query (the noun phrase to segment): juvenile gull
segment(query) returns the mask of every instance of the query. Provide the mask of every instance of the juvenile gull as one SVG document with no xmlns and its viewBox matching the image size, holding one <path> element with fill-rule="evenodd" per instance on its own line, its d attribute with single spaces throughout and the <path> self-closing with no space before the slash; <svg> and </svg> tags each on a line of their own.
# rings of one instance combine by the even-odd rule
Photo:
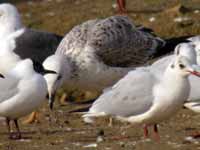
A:
<svg viewBox="0 0 200 150">
<path fill-rule="evenodd" d="M 5 117 L 8 128 L 8 130 L 10 134 L 10 138 L 21 138 L 21 135 L 17 121 L 19 118 L 28 114 L 40 106 L 45 99 L 45 97 L 47 93 L 47 85 L 43 75 L 47 73 L 55 73 L 54 71 L 46 70 L 43 67 L 43 66 L 38 63 L 33 61 L 33 63 L 30 59 L 26 59 L 18 62 L 15 67 L 6 74 L 4 79 L 0 79 L 0 116 Z M 17 131 L 16 135 L 14 137 L 11 133 L 10 126 L 10 120 L 14 120 L 14 121 Z"/>
<path fill-rule="evenodd" d="M 56 51 L 55 55 L 66 55 L 65 68 L 70 68 L 67 74 L 60 73 L 60 77 L 61 76 L 64 84 L 66 88 L 68 87 L 78 89 L 101 92 L 104 89 L 114 84 L 118 80 L 124 76 L 127 72 L 131 70 L 135 67 L 146 63 L 150 60 L 157 51 L 165 45 L 165 41 L 155 36 L 155 35 L 141 27 L 137 27 L 132 23 L 128 17 L 122 16 L 114 16 L 104 19 L 90 20 L 74 27 L 63 39 L 59 45 Z M 57 80 L 57 74 L 55 77 L 50 79 L 52 83 L 56 84 Z M 56 89 L 53 86 L 52 84 L 52 89 Z M 48 62 L 44 66 L 48 66 Z M 63 68 L 59 69 L 62 70 Z M 53 90 L 50 91 L 54 92 Z"/>
<path fill-rule="evenodd" d="M 153 125 L 154 132 L 157 138 L 159 138 L 158 133 L 157 124 L 162 121 L 174 115 L 182 106 L 185 101 L 189 97 L 190 85 L 188 79 L 188 75 L 192 74 L 200 76 L 200 73 L 195 71 L 192 66 L 192 64 L 186 57 L 182 56 L 176 56 L 170 63 L 164 73 L 162 77 L 158 78 L 151 69 L 150 67 L 137 68 L 137 69 L 128 73 L 125 77 L 120 80 L 109 90 L 101 95 L 93 104 L 88 113 L 83 116 L 84 118 L 101 116 L 108 115 L 114 116 L 123 121 L 127 121 L 133 124 L 144 124 L 144 134 L 146 138 L 148 135 L 148 126 Z"/>
</svg>

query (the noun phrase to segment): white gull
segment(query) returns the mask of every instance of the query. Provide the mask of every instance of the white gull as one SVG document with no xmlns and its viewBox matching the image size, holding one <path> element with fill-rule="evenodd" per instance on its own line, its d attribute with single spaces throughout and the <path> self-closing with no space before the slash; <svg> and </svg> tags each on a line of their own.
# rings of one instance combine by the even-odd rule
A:
<svg viewBox="0 0 200 150">
<path fill-rule="evenodd" d="M 125 77 L 120 80 L 108 91 L 102 94 L 93 104 L 89 110 L 89 112 L 82 116 L 85 118 L 88 118 L 101 116 L 108 115 L 114 116 L 118 118 L 123 121 L 127 121 L 133 124 L 145 124 L 144 129 L 144 133 L 145 137 L 148 136 L 148 131 L 147 127 L 152 124 L 157 138 L 158 134 L 157 124 L 161 121 L 167 119 L 172 116 L 181 108 L 182 108 L 183 104 L 187 99 L 189 95 L 190 90 L 190 86 L 188 78 L 190 74 L 200 75 L 193 69 L 192 64 L 186 57 L 182 56 L 178 56 L 171 60 L 171 61 L 164 73 L 163 76 L 159 78 L 151 69 L 151 67 L 138 68 L 134 71 L 130 71 Z"/>
<path fill-rule="evenodd" d="M 38 63 L 33 61 L 33 62 L 29 59 L 24 59 L 26 60 L 19 61 L 13 69 L 12 69 L 6 74 L 4 79 L 0 79 L 0 116 L 5 117 L 10 135 L 11 138 L 21 138 L 21 135 L 17 121 L 19 118 L 28 114 L 40 106 L 45 99 L 47 94 L 47 84 L 43 76 L 41 76 L 47 73 L 55 73 L 54 71 L 46 70 L 43 67 L 43 66 Z M 14 120 L 15 125 L 17 129 L 17 133 L 14 137 L 11 133 L 10 126 L 10 120 Z"/>
</svg>

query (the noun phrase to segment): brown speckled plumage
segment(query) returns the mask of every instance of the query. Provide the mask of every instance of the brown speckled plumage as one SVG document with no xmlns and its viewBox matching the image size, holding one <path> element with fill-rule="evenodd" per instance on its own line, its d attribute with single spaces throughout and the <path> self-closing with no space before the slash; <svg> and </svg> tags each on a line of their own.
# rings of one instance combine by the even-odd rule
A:
<svg viewBox="0 0 200 150">
<path fill-rule="evenodd" d="M 58 48 L 56 53 L 64 53 L 68 55 L 74 51 L 76 51 L 76 54 L 83 52 L 85 47 L 90 47 L 93 51 L 94 54 L 98 60 L 106 65 L 114 67 L 124 67 L 137 66 L 146 63 L 149 59 L 156 51 L 156 49 L 161 47 L 164 45 L 164 41 L 156 37 L 152 34 L 140 28 L 135 27 L 128 17 L 122 16 L 113 16 L 105 19 L 91 20 L 86 22 L 73 28 L 65 37 Z"/>
</svg>

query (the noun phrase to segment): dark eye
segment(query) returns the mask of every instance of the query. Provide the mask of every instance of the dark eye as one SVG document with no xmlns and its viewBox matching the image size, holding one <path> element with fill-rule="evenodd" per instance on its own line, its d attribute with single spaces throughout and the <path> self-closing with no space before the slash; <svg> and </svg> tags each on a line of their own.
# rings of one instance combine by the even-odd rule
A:
<svg viewBox="0 0 200 150">
<path fill-rule="evenodd" d="M 182 64 L 179 64 L 179 67 L 182 69 L 186 67 Z"/>
<path fill-rule="evenodd" d="M 171 68 L 174 68 L 174 64 L 173 65 L 172 63 Z"/>
<path fill-rule="evenodd" d="M 63 77 L 59 74 L 59 77 L 58 75 L 57 80 L 59 80 Z"/>
</svg>

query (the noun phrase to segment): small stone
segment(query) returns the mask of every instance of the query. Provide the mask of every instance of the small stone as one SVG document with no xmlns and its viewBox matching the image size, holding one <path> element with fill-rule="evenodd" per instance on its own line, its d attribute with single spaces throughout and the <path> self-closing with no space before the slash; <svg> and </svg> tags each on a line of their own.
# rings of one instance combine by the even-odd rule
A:
<svg viewBox="0 0 200 150">
<path fill-rule="evenodd" d="M 98 144 L 99 143 L 104 141 L 104 139 L 102 136 L 98 136 L 96 140 Z"/>
<path fill-rule="evenodd" d="M 153 22 L 157 19 L 154 17 L 150 17 L 149 20 L 151 22 Z"/>
</svg>

